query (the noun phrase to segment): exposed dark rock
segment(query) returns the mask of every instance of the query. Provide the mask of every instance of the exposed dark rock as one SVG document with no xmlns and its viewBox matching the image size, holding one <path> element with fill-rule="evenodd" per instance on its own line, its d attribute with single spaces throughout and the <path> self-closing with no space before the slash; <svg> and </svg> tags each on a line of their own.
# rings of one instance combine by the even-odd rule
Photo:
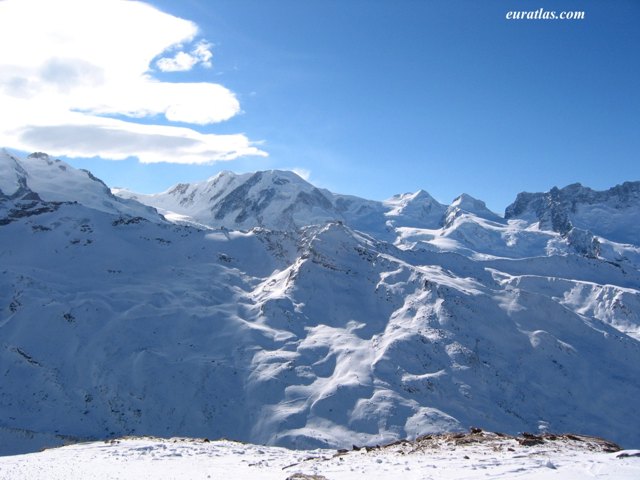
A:
<svg viewBox="0 0 640 480">
<path fill-rule="evenodd" d="M 547 193 L 532 193 L 524 192 L 518 194 L 516 200 L 505 209 L 505 219 L 518 218 L 529 215 L 540 221 L 541 228 L 551 230 L 564 235 L 568 234 L 574 226 L 571 218 L 578 210 L 579 206 L 593 206 L 601 204 L 606 204 L 613 208 L 621 210 L 640 204 L 640 181 L 626 182 L 604 191 L 596 191 L 577 183 L 565 187 L 561 189 L 554 187 Z"/>
</svg>

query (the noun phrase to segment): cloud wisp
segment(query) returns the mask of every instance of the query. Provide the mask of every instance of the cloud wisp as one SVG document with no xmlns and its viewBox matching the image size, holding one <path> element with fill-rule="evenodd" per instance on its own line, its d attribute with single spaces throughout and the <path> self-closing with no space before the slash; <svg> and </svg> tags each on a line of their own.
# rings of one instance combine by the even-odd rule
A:
<svg viewBox="0 0 640 480">
<path fill-rule="evenodd" d="M 205 41 L 199 41 L 189 53 L 182 51 L 177 52 L 173 57 L 162 57 L 156 61 L 156 65 L 162 72 L 188 71 L 198 64 L 209 69 L 212 66 L 211 59 L 213 55 L 211 51 L 211 44 Z"/>
<path fill-rule="evenodd" d="M 0 51 L 0 103 L 4 107 L 0 120 L 0 145 L 27 151 L 43 150 L 56 155 L 118 159 L 137 157 L 141 162 L 208 163 L 232 159 L 247 155 L 267 155 L 243 134 L 221 135 L 200 133 L 194 127 L 224 122 L 240 112 L 240 105 L 234 94 L 222 85 L 206 82 L 169 82 L 154 77 L 154 67 L 161 72 L 183 72 L 212 65 L 212 45 L 204 40 L 196 41 L 198 26 L 192 22 L 162 12 L 143 2 L 118 0 L 5 0 L 0 3 L 0 44 L 5 45 Z"/>
</svg>

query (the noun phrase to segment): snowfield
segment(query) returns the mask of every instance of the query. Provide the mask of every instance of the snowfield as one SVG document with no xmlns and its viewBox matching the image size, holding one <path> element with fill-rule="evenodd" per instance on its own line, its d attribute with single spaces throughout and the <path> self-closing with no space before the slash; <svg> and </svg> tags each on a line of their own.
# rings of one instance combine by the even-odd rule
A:
<svg viewBox="0 0 640 480">
<path fill-rule="evenodd" d="M 618 451 L 615 446 L 585 437 L 567 436 L 550 439 L 515 438 L 485 433 L 464 436 L 435 436 L 414 442 L 402 442 L 382 448 L 353 448 L 347 451 L 323 450 L 288 450 L 283 448 L 252 445 L 222 440 L 216 441 L 185 439 L 129 438 L 69 446 L 26 455 L 0 458 L 0 477 L 4 480 L 29 479 L 33 480 L 172 479 L 229 479 L 326 480 L 387 479 L 399 476 L 408 480 L 489 478 L 494 479 L 574 479 L 591 478 L 635 480 L 640 477 L 640 450 Z"/>
<path fill-rule="evenodd" d="M 640 446 L 636 401 L 640 396 L 640 245 L 633 243 L 640 206 L 640 181 L 598 193 L 576 185 L 544 194 L 521 195 L 506 219 L 488 210 L 482 201 L 463 195 L 444 206 L 422 191 L 378 202 L 321 191 L 290 172 L 271 171 L 240 175 L 225 172 L 203 183 L 179 186 L 152 197 L 112 191 L 92 175 L 40 153 L 21 160 L 3 151 L 0 164 L 0 454 L 11 455 L 69 443 L 133 436 L 227 438 L 250 443 L 304 449 L 380 445 L 434 433 L 467 431 L 470 426 L 509 433 L 574 432 L 608 438 L 629 449 Z M 597 224 L 591 209 L 608 217 L 607 223 Z M 56 450 L 108 451 L 96 446 Z"/>
</svg>

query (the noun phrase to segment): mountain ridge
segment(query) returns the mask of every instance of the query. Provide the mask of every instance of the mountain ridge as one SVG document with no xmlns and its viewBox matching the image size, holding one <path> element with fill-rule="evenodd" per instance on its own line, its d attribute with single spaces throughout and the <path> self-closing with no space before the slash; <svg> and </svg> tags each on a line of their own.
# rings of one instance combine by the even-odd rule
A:
<svg viewBox="0 0 640 480">
<path fill-rule="evenodd" d="M 520 193 L 514 202 L 505 209 L 505 219 L 520 218 L 537 219 L 540 225 L 562 234 L 567 234 L 574 227 L 591 231 L 615 241 L 626 243 L 634 243 L 640 234 L 640 228 L 632 228 L 640 219 L 637 212 L 637 205 L 640 201 L 640 181 L 628 181 L 603 191 L 595 191 L 576 182 L 561 189 L 554 187 L 547 193 Z M 626 230 L 622 231 L 615 228 L 621 216 L 625 216 Z"/>
<path fill-rule="evenodd" d="M 214 190 L 221 178 L 230 177 L 238 180 L 240 190 L 227 199 L 228 192 L 218 189 L 193 216 L 197 223 L 213 227 L 242 228 L 264 227 L 279 229 L 296 228 L 319 221 L 337 220 L 346 222 L 365 231 L 371 231 L 371 223 L 389 223 L 394 227 L 407 227 L 434 229 L 451 227 L 457 217 L 465 213 L 496 222 L 522 220 L 533 226 L 567 236 L 573 227 L 595 233 L 619 242 L 632 244 L 640 231 L 629 227 L 636 224 L 636 216 L 623 222 L 618 214 L 614 223 L 625 223 L 625 234 L 602 226 L 602 218 L 593 219 L 588 215 L 575 215 L 576 211 L 585 205 L 593 206 L 602 203 L 612 203 L 615 211 L 640 202 L 640 182 L 625 182 L 604 191 L 595 191 L 576 182 L 561 189 L 554 187 L 548 192 L 530 193 L 521 191 L 512 204 L 507 206 L 503 217 L 489 210 L 484 202 L 464 193 L 455 198 L 449 206 L 440 203 L 423 190 L 412 193 L 399 194 L 383 202 L 319 190 L 293 172 L 275 170 L 237 175 L 225 170 L 204 182 L 178 184 L 159 194 L 143 195 L 122 189 L 116 190 L 115 194 L 124 198 L 133 198 L 171 214 L 171 207 L 181 216 L 191 216 L 188 206 L 193 205 L 195 193 L 204 187 L 207 192 Z M 292 209 L 296 201 L 320 207 L 322 214 L 318 216 L 308 210 L 301 212 L 301 221 L 279 221 L 251 215 L 251 207 L 256 213 L 265 208 L 274 192 L 264 188 L 249 209 L 243 209 L 236 203 L 247 197 L 253 186 L 265 175 L 273 176 L 272 183 L 277 184 L 281 175 L 281 181 L 296 183 L 303 186 L 295 195 L 290 195 L 290 202 L 284 209 Z M 182 208 L 167 200 L 170 196 L 179 198 L 178 203 Z M 240 210 L 240 216 L 230 219 L 229 212 Z M 608 210 L 604 215 L 612 213 Z"/>
<path fill-rule="evenodd" d="M 433 220 L 448 208 L 422 193 L 397 196 L 387 204 L 318 191 L 328 203 L 314 197 L 314 186 L 298 185 L 296 177 L 275 173 L 237 179 L 226 173 L 218 180 L 223 191 L 214 205 L 231 196 L 221 214 L 222 225 L 193 227 L 194 221 L 173 223 L 135 201 L 116 202 L 87 174 L 60 169 L 57 162 L 34 158 L 25 161 L 28 175 L 47 173 L 44 178 L 26 178 L 24 193 L 40 200 L 14 198 L 19 181 L 0 183 L 0 313 L 0 372 L 0 443 L 8 454 L 20 432 L 36 432 L 21 448 L 35 449 L 69 438 L 104 438 L 141 434 L 219 437 L 298 448 L 376 444 L 438 432 L 466 430 L 469 425 L 510 433 L 526 431 L 575 431 L 609 438 L 625 446 L 640 443 L 632 418 L 640 391 L 640 248 L 598 236 L 598 248 L 583 252 L 575 245 L 593 240 L 594 235 L 543 230 L 534 218 L 487 219 L 481 204 L 462 198 L 452 224 L 439 226 Z M 283 191 L 312 197 L 290 211 Z M 18 172 L 23 161 L 0 156 L 0 169 Z M 316 224 L 297 226 L 309 208 Z M 199 189 L 204 206 L 218 192 Z M 180 187 L 176 194 L 190 196 L 190 187 Z M 268 220 L 287 228 L 267 229 Z M 70 189 L 66 174 L 78 180 Z"/>
</svg>

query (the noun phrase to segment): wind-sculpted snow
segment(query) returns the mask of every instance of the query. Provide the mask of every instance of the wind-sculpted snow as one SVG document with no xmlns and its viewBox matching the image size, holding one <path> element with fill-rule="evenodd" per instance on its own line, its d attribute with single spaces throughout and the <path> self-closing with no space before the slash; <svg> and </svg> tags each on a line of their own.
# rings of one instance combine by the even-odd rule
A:
<svg viewBox="0 0 640 480">
<path fill-rule="evenodd" d="M 33 200 L 16 197 L 23 175 L 17 167 L 14 191 L 7 187 L 0 216 L 0 374 L 0 453 L 16 453 L 76 439 L 98 439 L 124 435 L 191 436 L 231 439 L 299 448 L 377 444 L 444 431 L 466 430 L 471 424 L 495 431 L 569 431 L 602 436 L 631 447 L 640 443 L 634 400 L 640 396 L 640 277 L 637 247 L 601 239 L 598 255 L 580 254 L 560 232 L 538 230 L 517 219 L 506 221 L 484 212 L 482 204 L 463 197 L 453 221 L 438 228 L 434 220 L 443 210 L 427 194 L 399 197 L 382 209 L 372 202 L 341 196 L 341 219 L 285 229 L 230 229 L 172 224 L 157 216 L 131 215 L 116 202 L 117 212 L 98 208 L 81 187 L 77 197 L 54 200 L 28 188 Z M 299 213 L 309 206 L 329 212 L 334 199 L 321 190 L 292 188 L 293 177 L 273 172 L 239 179 L 224 173 L 207 195 L 224 185 L 225 220 L 250 211 L 267 219 L 275 207 L 267 200 L 288 203 L 281 187 L 313 198 L 285 218 L 300 221 Z M 385 226 L 358 231 L 347 220 L 359 210 L 364 226 L 380 216 Z M 194 188 L 187 185 L 176 188 L 181 198 Z M 97 181 L 85 175 L 89 190 Z M 149 212 L 131 200 L 131 208 Z M 424 200 L 431 208 L 416 208 Z"/>
</svg>

